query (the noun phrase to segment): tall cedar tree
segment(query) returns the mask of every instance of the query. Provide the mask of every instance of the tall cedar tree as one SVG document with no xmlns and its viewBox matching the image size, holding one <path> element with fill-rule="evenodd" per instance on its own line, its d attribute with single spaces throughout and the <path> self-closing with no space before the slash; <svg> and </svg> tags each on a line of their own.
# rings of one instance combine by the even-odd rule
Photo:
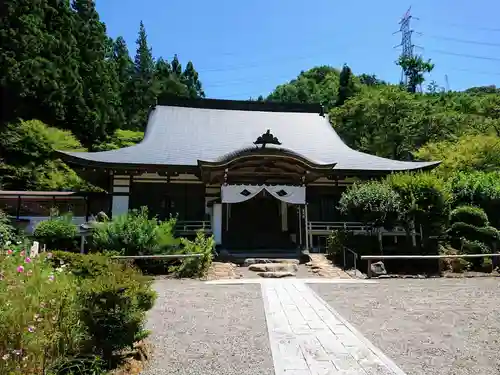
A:
<svg viewBox="0 0 500 375">
<path fill-rule="evenodd" d="M 173 74 L 180 78 L 182 77 L 182 66 L 179 61 L 178 58 L 177 54 L 175 54 L 171 64 L 171 67 Z"/>
<path fill-rule="evenodd" d="M 0 81 L 0 101 L 1 105 L 0 126 L 21 117 L 25 119 L 36 118 L 56 126 L 66 126 L 66 121 L 68 106 L 68 97 L 78 96 L 80 84 L 77 69 L 77 45 L 72 35 L 74 25 L 72 15 L 68 1 L 47 0 L 34 2 L 30 0 L 2 0 L 0 4 Z"/>
<path fill-rule="evenodd" d="M 119 36 L 113 43 L 112 48 L 112 59 L 114 62 L 116 70 L 120 96 L 125 119 L 124 120 L 125 124 L 122 124 L 121 128 L 129 128 L 128 124 L 130 123 L 130 114 L 128 110 L 132 104 L 128 92 L 134 72 L 134 64 L 131 58 L 125 41 L 123 37 Z"/>
<path fill-rule="evenodd" d="M 199 77 L 198 72 L 194 69 L 193 62 L 189 61 L 183 74 L 183 81 L 187 88 L 188 92 L 188 98 L 204 98 L 205 94 L 203 90 L 201 82 L 199 81 Z"/>
<path fill-rule="evenodd" d="M 150 107 L 154 105 L 156 100 L 156 93 L 157 89 L 155 79 L 155 65 L 151 49 L 148 45 L 146 31 L 143 23 L 141 20 L 138 38 L 136 42 L 137 48 L 134 64 L 134 69 L 128 92 L 130 103 L 129 108 L 130 129 L 137 130 L 144 130 L 147 121 L 147 117 Z"/>
<path fill-rule="evenodd" d="M 340 106 L 344 104 L 346 100 L 353 96 L 356 90 L 353 80 L 353 75 L 350 67 L 345 64 L 344 65 L 340 73 L 339 80 L 339 86 L 337 99 L 336 106 Z"/>
<path fill-rule="evenodd" d="M 156 62 L 156 71 L 155 78 L 157 82 L 157 94 L 159 98 L 166 95 L 173 96 L 171 95 L 177 96 L 188 97 L 188 90 L 185 84 L 181 82 L 178 76 L 173 74 L 171 65 L 166 61 L 161 58 Z"/>
<path fill-rule="evenodd" d="M 78 43 L 80 54 L 80 67 L 79 71 L 83 85 L 84 100 L 75 103 L 76 110 L 72 118 L 74 122 L 73 131 L 83 144 L 90 149 L 115 131 L 121 124 L 123 120 L 116 69 L 113 61 L 110 58 L 110 41 L 106 34 L 106 27 L 100 20 L 93 0 L 73 0 L 76 22 L 76 39 Z"/>
</svg>

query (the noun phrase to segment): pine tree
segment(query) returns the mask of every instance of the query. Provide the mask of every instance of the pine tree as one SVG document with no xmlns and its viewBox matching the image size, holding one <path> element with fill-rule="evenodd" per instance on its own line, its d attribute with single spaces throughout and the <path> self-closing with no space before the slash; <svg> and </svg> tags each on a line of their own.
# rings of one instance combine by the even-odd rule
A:
<svg viewBox="0 0 500 375">
<path fill-rule="evenodd" d="M 125 40 L 120 36 L 113 42 L 112 49 L 112 60 L 115 66 L 119 87 L 120 101 L 121 101 L 124 119 L 124 124 L 120 127 L 130 128 L 131 114 L 129 110 L 132 104 L 129 95 L 129 90 L 134 72 L 134 64 L 130 56 Z"/>
<path fill-rule="evenodd" d="M 179 77 L 173 74 L 171 65 L 166 61 L 161 58 L 156 62 L 156 68 L 155 79 L 157 83 L 157 91 L 156 93 L 157 97 L 161 97 L 167 95 L 181 96 L 186 97 L 188 96 L 188 90 L 185 84 L 180 81 Z"/>
<path fill-rule="evenodd" d="M 148 45 L 146 31 L 143 23 L 141 20 L 140 25 L 138 38 L 136 42 L 137 49 L 134 61 L 134 69 L 130 86 L 128 92 L 129 96 L 131 113 L 130 118 L 130 128 L 136 130 L 143 130 L 146 124 L 149 108 L 155 104 L 156 98 L 155 65 L 151 49 Z"/>
<path fill-rule="evenodd" d="M 61 126 L 65 125 L 67 106 L 67 98 L 78 90 L 75 54 L 76 43 L 72 38 L 72 16 L 68 1 L 47 0 L 34 2 L 30 0 L 2 0 L 0 4 L 0 72 L 1 114 L 0 125 L 19 118 L 29 119 L 36 118 L 52 125 Z"/>
<path fill-rule="evenodd" d="M 178 54 L 175 54 L 171 64 L 172 71 L 177 77 L 181 78 L 182 76 L 182 66 L 179 61 L 177 55 Z"/>
<path fill-rule="evenodd" d="M 74 133 L 84 145 L 91 149 L 95 145 L 113 133 L 121 124 L 123 120 L 119 92 L 118 80 L 114 63 L 109 57 L 110 53 L 110 44 L 106 32 L 105 25 L 101 23 L 93 0 L 73 0 L 73 7 L 75 11 L 76 29 L 76 38 L 79 48 L 80 65 L 79 70 L 83 85 L 83 93 L 84 99 L 75 103 L 75 112 L 73 120 L 79 123 L 79 127 L 75 123 Z"/>
<path fill-rule="evenodd" d="M 344 104 L 346 100 L 355 94 L 356 90 L 353 80 L 353 75 L 351 69 L 345 63 L 340 73 L 339 80 L 339 86 L 337 100 L 335 105 L 340 106 Z"/>
<path fill-rule="evenodd" d="M 199 81 L 198 72 L 194 69 L 193 62 L 189 61 L 183 74 L 183 81 L 187 88 L 188 92 L 188 98 L 204 98 L 205 94 L 203 90 L 201 82 Z"/>
</svg>

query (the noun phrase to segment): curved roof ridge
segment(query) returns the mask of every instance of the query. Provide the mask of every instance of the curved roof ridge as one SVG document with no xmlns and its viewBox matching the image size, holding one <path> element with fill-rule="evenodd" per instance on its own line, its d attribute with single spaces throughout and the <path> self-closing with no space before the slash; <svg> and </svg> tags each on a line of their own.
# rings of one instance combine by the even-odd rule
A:
<svg viewBox="0 0 500 375">
<path fill-rule="evenodd" d="M 269 128 L 274 137 L 278 138 L 283 148 L 302 156 L 317 164 L 336 164 L 335 170 L 392 172 L 430 167 L 439 163 L 433 162 L 416 162 L 392 160 L 364 153 L 350 148 L 342 139 L 331 125 L 327 117 L 321 116 L 317 113 L 231 110 L 207 108 L 193 108 L 185 106 L 157 106 L 150 112 L 143 140 L 138 144 L 120 149 L 100 152 L 72 153 L 66 152 L 62 154 L 71 156 L 72 162 L 93 163 L 117 166 L 121 164 L 126 165 L 155 165 L 198 166 L 198 160 L 215 160 L 221 156 L 249 146 Z"/>
</svg>

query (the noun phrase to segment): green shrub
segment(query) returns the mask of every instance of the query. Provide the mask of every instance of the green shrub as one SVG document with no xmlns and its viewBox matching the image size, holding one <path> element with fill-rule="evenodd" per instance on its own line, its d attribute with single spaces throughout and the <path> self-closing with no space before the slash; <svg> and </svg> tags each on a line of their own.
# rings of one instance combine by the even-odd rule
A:
<svg viewBox="0 0 500 375">
<path fill-rule="evenodd" d="M 17 239 L 15 228 L 11 224 L 9 217 L 0 209 L 0 249 L 8 245 L 13 242 Z"/>
<path fill-rule="evenodd" d="M 134 341 L 144 338 L 147 333 L 143 328 L 146 313 L 153 305 L 155 294 L 151 287 L 151 280 L 127 265 L 98 254 L 86 255 L 61 252 L 43 254 L 33 259 L 26 258 L 26 251 L 10 250 L 7 255 L 0 255 L 0 344 L 0 373 L 17 375 L 26 374 L 101 374 L 105 364 L 108 369 L 113 351 L 132 346 Z"/>
<path fill-rule="evenodd" d="M 169 269 L 179 277 L 199 277 L 204 275 L 212 263 L 213 257 L 213 251 L 215 243 L 213 236 L 207 236 L 201 231 L 199 231 L 196 236 L 194 242 L 184 238 L 181 239 L 182 247 L 177 253 L 180 254 L 202 254 L 201 257 L 191 258 L 185 258 L 181 260 L 179 265 L 173 266 Z"/>
<path fill-rule="evenodd" d="M 81 306 L 80 318 L 87 332 L 88 338 L 85 344 L 86 351 L 101 356 L 106 361 L 110 361 L 115 351 L 133 347 L 133 343 L 144 338 L 149 334 L 144 330 L 144 323 L 146 319 L 146 312 L 154 305 L 155 293 L 151 289 L 150 281 L 133 269 L 129 267 L 112 263 L 110 272 L 96 277 L 87 279 L 82 283 L 78 295 Z"/>
<path fill-rule="evenodd" d="M 478 207 L 470 206 L 460 206 L 453 210 L 450 215 L 450 224 L 461 222 L 472 225 L 478 227 L 484 227 L 489 225 L 488 218 L 484 210 Z"/>
<path fill-rule="evenodd" d="M 112 259 L 110 253 L 106 253 L 105 255 L 96 253 L 84 255 L 77 253 L 73 253 L 62 251 L 53 251 L 51 259 L 52 263 L 55 268 L 59 267 L 62 265 L 66 265 L 67 270 L 76 276 L 80 279 L 93 278 L 111 273 L 117 271 L 116 265 L 121 263 Z"/>
<path fill-rule="evenodd" d="M 380 182 L 366 182 L 368 183 L 355 184 L 343 193 L 339 203 L 339 207 L 341 212 L 349 216 L 352 220 L 361 221 L 372 226 L 390 228 L 395 225 L 400 214 L 401 208 L 401 200 L 398 194 L 391 189 L 388 185 Z"/>
<path fill-rule="evenodd" d="M 483 243 L 484 242 L 474 240 L 472 241 L 465 239 L 462 243 L 461 252 L 464 254 L 486 254 L 490 252 L 490 248 Z M 480 260 L 480 258 L 478 258 L 474 260 Z M 476 264 L 477 262 L 472 261 Z"/>
<path fill-rule="evenodd" d="M 44 244 L 46 244 L 48 249 L 58 249 L 73 250 L 77 247 L 76 238 L 78 234 L 78 229 L 72 222 L 72 218 L 69 214 L 65 216 L 57 217 L 52 217 L 51 219 L 39 222 L 36 226 L 34 232 L 34 236 L 36 240 Z"/>
<path fill-rule="evenodd" d="M 147 255 L 163 253 L 168 251 L 170 247 L 180 242 L 174 238 L 173 231 L 175 224 L 175 218 L 160 224 L 156 218 L 150 219 L 148 215 L 148 211 L 147 207 L 143 207 L 139 210 L 132 210 L 127 214 L 119 216 L 107 222 L 98 223 L 92 236 L 92 244 L 95 249 L 99 251 L 114 251 L 124 255 Z"/>
<path fill-rule="evenodd" d="M 401 218 L 406 228 L 409 228 L 411 222 L 414 222 L 417 228 L 421 226 L 425 237 L 441 234 L 448 219 L 451 196 L 444 181 L 436 175 L 428 173 L 400 173 L 387 176 L 386 183 L 399 195 L 401 202 Z"/>
<path fill-rule="evenodd" d="M 497 228 L 500 228 L 500 172 L 478 172 L 466 173 L 460 172 L 452 175 L 448 182 L 449 188 L 453 196 L 453 203 L 455 206 L 466 205 L 471 205 L 480 207 L 485 211 L 492 225 Z"/>
<path fill-rule="evenodd" d="M 460 222 L 455 222 L 451 227 L 448 232 L 451 237 L 455 239 L 461 239 L 463 238 L 470 241 L 474 241 L 481 242 L 488 247 L 493 248 L 500 239 L 500 235 L 499 231 L 495 228 L 491 227 L 477 227 L 466 223 Z"/>
<path fill-rule="evenodd" d="M 343 230 L 335 230 L 327 237 L 326 246 L 327 255 L 330 259 L 334 260 L 337 256 L 343 252 L 343 249 L 347 241 L 348 233 Z"/>
</svg>

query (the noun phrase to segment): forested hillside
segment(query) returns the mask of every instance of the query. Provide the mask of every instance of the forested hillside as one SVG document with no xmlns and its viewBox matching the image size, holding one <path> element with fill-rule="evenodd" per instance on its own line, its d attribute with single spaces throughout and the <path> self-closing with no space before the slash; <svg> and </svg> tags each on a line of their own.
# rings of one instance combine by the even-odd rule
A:
<svg viewBox="0 0 500 375">
<path fill-rule="evenodd" d="M 148 42 L 146 27 L 140 22 L 135 50 L 130 53 L 122 36 L 111 40 L 92 0 L 39 1 L 5 0 L 0 5 L 0 94 L 1 103 L 0 126 L 3 135 L 0 139 L 0 187 L 6 189 L 89 189 L 66 165 L 54 158 L 54 149 L 71 149 L 99 151 L 129 146 L 141 140 L 149 109 L 160 95 L 169 94 L 195 98 L 205 96 L 201 80 L 191 60 L 183 67 L 177 56 L 155 57 Z M 347 65 L 338 69 L 330 66 L 320 66 L 300 73 L 296 79 L 278 86 L 272 93 L 257 100 L 311 103 L 322 103 L 328 112 L 332 125 L 349 145 L 361 151 L 401 160 L 445 160 L 439 171 L 447 173 L 457 170 L 490 170 L 499 168 L 500 92 L 494 87 L 479 87 L 460 92 L 445 92 L 432 82 L 425 82 L 425 74 L 433 69 L 432 62 L 417 58 L 411 61 L 401 60 L 397 62 L 410 76 L 408 86 L 390 84 L 380 80 L 373 74 L 353 74 Z M 424 94 L 417 89 L 425 85 Z"/>
<path fill-rule="evenodd" d="M 75 142 L 65 146 L 79 149 L 96 150 L 119 147 L 127 143 L 121 136 L 135 140 L 142 138 L 140 133 L 131 135 L 131 131 L 143 131 L 149 109 L 161 94 L 173 94 L 191 97 L 204 97 L 204 92 L 193 63 L 189 60 L 184 69 L 176 55 L 169 60 L 163 58 L 153 59 L 152 48 L 148 44 L 145 26 L 140 22 L 136 44 L 135 58 L 131 58 L 124 39 L 120 36 L 114 40 L 107 35 L 105 23 L 101 22 L 93 1 L 83 0 L 38 1 L 18 0 L 3 0 L 0 4 L 0 131 L 10 136 L 0 139 L 0 181 L 4 188 L 79 188 L 81 184 L 73 173 L 69 179 L 62 178 L 68 173 L 67 168 L 60 163 L 51 161 L 55 144 L 51 144 L 45 133 L 57 134 L 57 129 L 70 132 L 76 137 Z M 55 175 L 62 174 L 58 182 L 39 178 L 40 175 Z M 37 143 L 32 147 L 37 155 L 33 158 L 25 137 Z M 51 128 L 47 130 L 40 126 L 40 122 Z M 59 133 L 61 140 L 66 133 Z M 38 122 L 23 122 L 36 119 Z M 27 157 L 18 158 L 19 153 Z M 45 151 L 36 152 L 37 148 Z"/>
</svg>

